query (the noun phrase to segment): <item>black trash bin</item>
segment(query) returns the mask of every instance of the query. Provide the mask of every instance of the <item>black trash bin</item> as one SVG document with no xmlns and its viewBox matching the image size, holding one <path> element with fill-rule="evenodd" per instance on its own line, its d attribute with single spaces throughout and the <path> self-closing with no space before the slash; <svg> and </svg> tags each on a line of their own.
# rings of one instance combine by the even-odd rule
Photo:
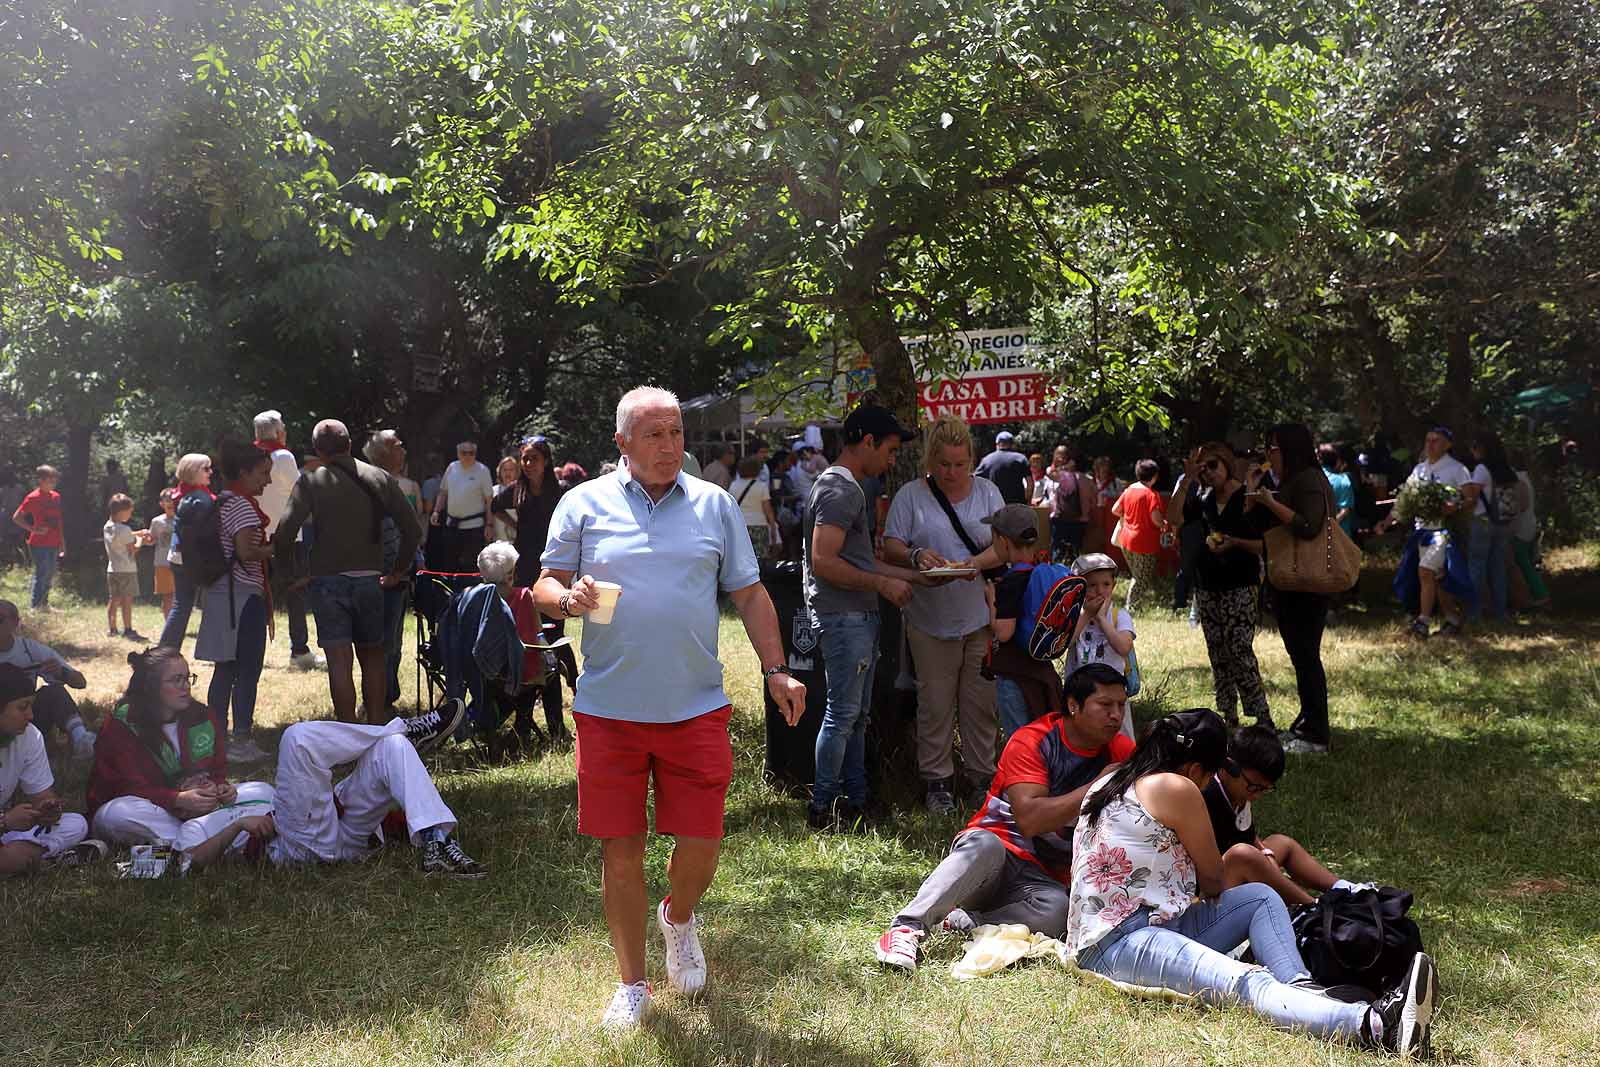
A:
<svg viewBox="0 0 1600 1067">
<path fill-rule="evenodd" d="M 818 632 L 811 624 L 803 597 L 801 564 L 797 561 L 761 562 L 761 578 L 776 608 L 786 663 L 792 675 L 806 686 L 806 709 L 799 723 L 791 727 L 786 722 L 763 684 L 766 730 L 765 775 L 775 788 L 804 797 L 814 781 L 816 740 L 826 704 L 826 687 Z"/>
</svg>

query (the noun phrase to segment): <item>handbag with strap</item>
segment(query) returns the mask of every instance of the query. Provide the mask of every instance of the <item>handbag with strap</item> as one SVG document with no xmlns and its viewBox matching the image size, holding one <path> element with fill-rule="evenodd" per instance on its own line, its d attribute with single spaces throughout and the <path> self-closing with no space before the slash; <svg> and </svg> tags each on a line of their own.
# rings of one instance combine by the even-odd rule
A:
<svg viewBox="0 0 1600 1067">
<path fill-rule="evenodd" d="M 1352 890 L 1331 889 L 1297 912 L 1291 921 L 1299 951 L 1314 980 L 1326 986 L 1355 985 L 1374 992 L 1389 989 L 1403 976 L 1414 955 L 1424 949 L 1418 925 L 1407 914 L 1412 903 L 1412 894 L 1392 886 Z"/>
<path fill-rule="evenodd" d="M 1267 558 L 1267 575 L 1269 583 L 1278 590 L 1327 594 L 1344 592 L 1354 586 L 1359 578 L 1362 556 L 1361 550 L 1334 519 L 1335 510 L 1331 490 L 1323 481 L 1328 503 L 1322 530 L 1319 536 L 1308 539 L 1298 538 L 1285 523 L 1266 531 L 1264 536 Z"/>
<path fill-rule="evenodd" d="M 927 487 L 934 499 L 940 506 L 958 537 L 974 558 L 982 552 L 972 539 L 950 501 L 938 486 L 932 475 L 927 475 L 925 480 Z M 1003 565 L 983 572 L 983 576 L 986 580 L 995 581 L 1004 576 L 1009 568 Z"/>
</svg>

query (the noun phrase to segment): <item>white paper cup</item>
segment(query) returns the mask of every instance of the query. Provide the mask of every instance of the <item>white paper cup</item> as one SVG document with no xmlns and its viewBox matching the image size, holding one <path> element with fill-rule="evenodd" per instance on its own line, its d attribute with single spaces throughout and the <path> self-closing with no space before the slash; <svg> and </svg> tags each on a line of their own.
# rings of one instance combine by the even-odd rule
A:
<svg viewBox="0 0 1600 1067">
<path fill-rule="evenodd" d="M 602 581 L 593 582 L 596 597 L 598 601 L 598 607 L 586 615 L 585 622 L 604 625 L 612 622 L 615 607 L 623 588 L 618 584 Z"/>
</svg>

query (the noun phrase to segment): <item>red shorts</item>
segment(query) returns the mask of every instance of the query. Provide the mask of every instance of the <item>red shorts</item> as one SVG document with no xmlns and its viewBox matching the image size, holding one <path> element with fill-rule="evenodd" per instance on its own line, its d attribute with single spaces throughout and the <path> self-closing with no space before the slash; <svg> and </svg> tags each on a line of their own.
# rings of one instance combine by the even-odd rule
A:
<svg viewBox="0 0 1600 1067">
<path fill-rule="evenodd" d="M 601 839 L 632 836 L 646 832 L 646 801 L 650 778 L 655 777 L 655 832 L 694 838 L 718 839 L 722 838 L 725 797 L 732 775 L 732 755 L 728 729 L 731 705 L 693 718 L 670 724 L 640 723 L 575 713 L 578 793 L 578 826 L 580 833 Z"/>
</svg>

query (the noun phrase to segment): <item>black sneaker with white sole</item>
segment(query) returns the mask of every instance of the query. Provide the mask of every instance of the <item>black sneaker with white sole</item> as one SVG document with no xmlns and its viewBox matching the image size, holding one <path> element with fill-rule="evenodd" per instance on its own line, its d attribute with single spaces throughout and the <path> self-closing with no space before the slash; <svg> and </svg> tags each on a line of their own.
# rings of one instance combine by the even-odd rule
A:
<svg viewBox="0 0 1600 1067">
<path fill-rule="evenodd" d="M 411 741 L 420 755 L 435 749 L 459 727 L 466 714 L 465 702 L 458 698 L 449 698 L 433 711 L 403 720 L 407 739 Z"/>
<path fill-rule="evenodd" d="M 425 875 L 444 875 L 457 878 L 478 879 L 486 876 L 488 868 L 467 855 L 454 838 L 450 837 L 443 841 L 429 841 L 422 846 L 421 869 Z"/>
<path fill-rule="evenodd" d="M 1436 966 L 1427 953 L 1416 953 L 1401 984 L 1372 1003 L 1362 1025 L 1362 1036 L 1371 1044 L 1397 1054 L 1403 1059 L 1417 1059 L 1427 1056 L 1431 1026 L 1431 1018 L 1437 1004 L 1438 988 Z"/>
</svg>

